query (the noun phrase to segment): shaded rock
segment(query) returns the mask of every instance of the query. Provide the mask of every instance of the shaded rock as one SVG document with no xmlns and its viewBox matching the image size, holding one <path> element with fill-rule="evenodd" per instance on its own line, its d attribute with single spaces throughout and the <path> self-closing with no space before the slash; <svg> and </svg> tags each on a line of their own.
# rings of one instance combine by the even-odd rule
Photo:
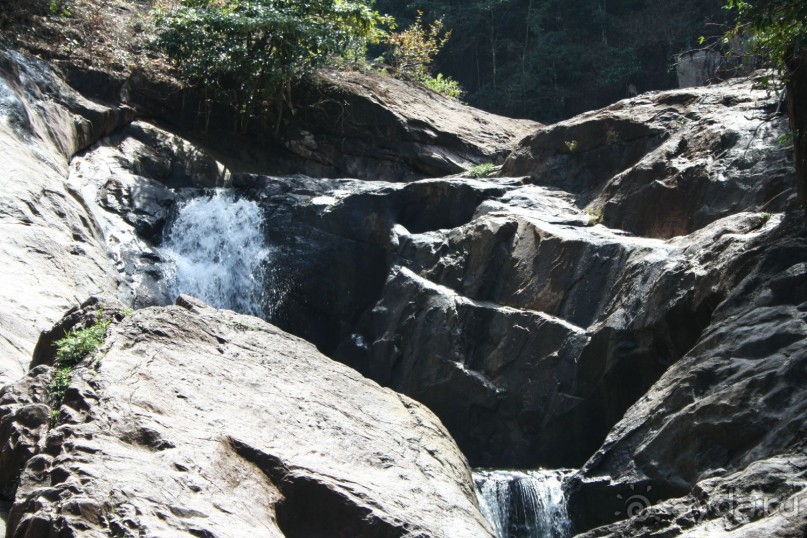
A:
<svg viewBox="0 0 807 538">
<path fill-rule="evenodd" d="M 807 237 L 801 213 L 794 213 L 772 231 L 750 242 L 725 268 L 724 279 L 730 283 L 730 293 L 712 315 L 711 322 L 691 351 L 664 373 L 663 377 L 631 408 L 609 434 L 603 446 L 583 467 L 571 498 L 570 513 L 579 514 L 578 528 L 584 530 L 615 519 L 614 500 L 629 486 L 639 489 L 650 487 L 657 499 L 696 495 L 704 480 L 714 478 L 718 484 L 735 480 L 730 473 L 749 473 L 755 462 L 804 453 L 806 434 L 803 417 L 807 410 L 802 391 L 807 373 L 807 354 L 803 345 L 807 337 L 804 278 L 804 265 L 807 258 Z M 761 472 L 737 479 L 751 487 L 760 487 Z M 802 478 L 797 489 L 802 492 L 807 485 Z M 797 525 L 804 526 L 803 513 Z"/>
<path fill-rule="evenodd" d="M 75 370 L 61 410 L 62 421 L 39 444 L 45 447 L 27 460 L 7 525 L 13 535 L 75 533 L 188 534 L 210 536 L 241 536 L 250 532 L 272 536 L 491 536 L 478 508 L 467 463 L 439 421 L 421 405 L 366 380 L 353 371 L 318 354 L 312 346 L 256 318 L 213 309 L 192 298 L 182 296 L 175 307 L 141 309 L 112 327 L 96 369 L 82 365 Z M 27 394 L 24 384 L 5 389 Z"/>
<path fill-rule="evenodd" d="M 0 385 L 20 376 L 27 365 L 40 332 L 53 324 L 67 308 L 78 303 L 78 298 L 99 292 L 114 293 L 116 281 L 104 248 L 102 233 L 78 193 L 66 183 L 69 159 L 76 153 L 130 120 L 132 112 L 125 108 L 108 107 L 87 100 L 72 90 L 42 61 L 18 52 L 4 51 L 0 53 L 0 153 L 4 155 L 3 174 L 6 179 L 0 198 L 0 367 Z"/>
<path fill-rule="evenodd" d="M 472 219 L 476 208 L 484 201 L 499 196 L 513 186 L 503 182 L 478 182 L 457 179 L 427 180 L 404 184 L 350 180 L 319 180 L 306 177 L 276 178 L 244 175 L 234 177 L 234 184 L 246 196 L 257 201 L 265 211 L 267 242 L 273 249 L 267 269 L 271 274 L 267 288 L 264 310 L 274 323 L 314 343 L 325 353 L 331 353 L 338 343 L 352 333 L 359 318 L 378 298 L 389 271 L 395 239 L 393 229 L 397 225 L 420 231 L 455 227 Z"/>
<path fill-rule="evenodd" d="M 582 465 L 628 408 L 674 363 L 692 347 L 710 320 L 711 313 L 729 289 L 721 282 L 724 264 L 760 233 L 763 216 L 748 214 L 726 219 L 682 240 L 666 242 L 625 236 L 603 228 L 550 224 L 524 208 L 483 213 L 464 227 L 421 234 L 403 234 L 398 236 L 395 263 L 378 302 L 362 318 L 353 334 L 342 342 L 333 355 L 386 385 L 426 403 L 446 424 L 474 465 L 492 467 L 570 467 Z"/>
<path fill-rule="evenodd" d="M 502 175 L 529 175 L 542 185 L 554 186 L 575 194 L 578 205 L 585 206 L 598 222 L 642 236 L 664 238 L 688 234 L 726 216 L 743 211 L 778 212 L 794 204 L 794 168 L 791 149 L 778 142 L 788 130 L 786 117 L 774 114 L 779 107 L 775 98 L 762 89 L 755 89 L 751 80 L 736 80 L 711 87 L 647 94 L 541 129 L 521 142 L 503 166 Z"/>
<path fill-rule="evenodd" d="M 13 499 L 21 472 L 27 461 L 41 451 L 41 442 L 48 429 L 50 418 L 50 408 L 44 403 L 47 399 L 47 385 L 49 381 L 49 372 L 45 367 L 30 371 L 29 375 L 13 384 L 0 389 L 0 437 L 3 441 L 0 451 L 0 496 L 5 502 Z"/>
<path fill-rule="evenodd" d="M 291 152 L 333 169 L 343 177 L 390 180 L 409 180 L 453 174 L 478 164 L 502 161 L 519 139 L 541 125 L 533 121 L 509 119 L 472 108 L 418 85 L 388 77 L 367 73 L 323 70 L 300 86 L 295 101 L 297 110 L 284 132 L 284 144 Z"/>
<path fill-rule="evenodd" d="M 634 517 L 580 534 L 580 538 L 590 538 L 610 536 L 635 536 L 670 537 L 691 534 L 705 536 L 728 534 L 744 537 L 802 537 L 807 531 L 807 520 L 803 513 L 803 506 L 807 498 L 807 462 L 802 454 L 788 454 L 756 461 L 740 471 L 720 477 L 706 479 L 697 483 L 689 495 L 653 504 L 652 486 L 631 490 L 623 488 L 626 494 L 615 499 L 623 504 L 620 514 Z"/>
<path fill-rule="evenodd" d="M 607 109 L 581 115 L 570 120 L 542 128 L 521 141 L 504 163 L 501 174 L 507 176 L 530 175 L 540 184 L 556 187 L 580 195 L 587 196 L 616 174 L 634 165 L 646 154 L 660 145 L 667 136 L 666 130 L 661 126 L 630 115 L 615 114 Z"/>
</svg>

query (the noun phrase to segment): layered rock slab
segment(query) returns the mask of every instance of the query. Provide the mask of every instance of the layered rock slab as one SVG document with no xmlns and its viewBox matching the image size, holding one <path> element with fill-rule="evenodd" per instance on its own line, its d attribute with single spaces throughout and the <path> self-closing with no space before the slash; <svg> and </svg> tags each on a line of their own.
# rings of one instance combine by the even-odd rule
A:
<svg viewBox="0 0 807 538">
<path fill-rule="evenodd" d="M 360 319 L 355 333 L 341 344 L 334 355 L 383 383 L 427 404 L 441 417 L 475 466 L 579 466 L 594 452 L 623 413 L 674 363 L 692 347 L 709 322 L 712 311 L 730 290 L 730 283 L 722 281 L 726 263 L 761 234 L 771 233 L 774 223 L 755 213 L 726 218 L 684 239 L 666 242 L 626 236 L 604 228 L 547 223 L 540 214 L 501 209 L 484 213 L 463 227 L 420 234 L 399 233 L 394 264 L 378 302 Z"/>
<path fill-rule="evenodd" d="M 460 172 L 474 165 L 492 162 L 500 164 L 520 139 L 541 126 L 538 122 L 507 118 L 472 108 L 417 84 L 371 73 L 322 70 L 302 84 L 296 96 L 297 109 L 284 135 L 286 147 L 295 154 L 334 170 L 343 177 L 400 181 L 442 176 Z"/>
<path fill-rule="evenodd" d="M 793 213 L 767 233 L 754 239 L 726 265 L 724 277 L 731 292 L 713 312 L 711 322 L 693 348 L 658 380 L 611 431 L 601 448 L 590 458 L 573 482 L 570 513 L 576 514 L 579 531 L 626 515 L 624 499 L 640 493 L 649 505 L 672 497 L 633 518 L 592 531 L 591 536 L 639 534 L 651 531 L 673 537 L 688 532 L 733 532 L 739 536 L 802 536 L 807 523 L 802 504 L 807 490 L 807 468 L 804 455 L 807 445 L 805 382 L 807 374 L 807 264 L 807 236 L 803 212 Z"/>
<path fill-rule="evenodd" d="M 777 98 L 752 79 L 738 79 L 714 86 L 664 92 L 651 92 L 538 130 L 522 140 L 507 159 L 502 169 L 502 175 L 529 175 L 539 184 L 563 189 L 574 194 L 578 205 L 587 207 L 593 218 L 606 225 L 646 237 L 667 238 L 689 234 L 719 219 L 741 211 L 779 212 L 795 204 L 795 173 L 791 146 L 783 142 L 789 130 L 787 120 Z"/>
<path fill-rule="evenodd" d="M 131 110 L 97 104 L 82 97 L 63 83 L 57 74 L 41 60 L 14 51 L 0 51 L 0 154 L 3 159 L 0 195 L 0 386 L 17 378 L 25 371 L 39 333 L 54 323 L 66 309 L 91 293 L 110 292 L 116 287 L 115 277 L 105 251 L 101 230 L 84 205 L 80 195 L 66 184 L 69 160 L 77 152 L 131 119 Z"/>
<path fill-rule="evenodd" d="M 311 345 L 256 318 L 213 309 L 183 295 L 176 306 L 139 310 L 112 328 L 95 364 L 77 368 L 61 410 L 61 423 L 47 431 L 47 420 L 23 420 L 43 408 L 40 388 L 50 376 L 50 367 L 40 366 L 22 381 L 3 390 L 2 429 L 43 433 L 37 442 L 17 443 L 30 449 L 8 523 L 11 534 L 75 532 L 85 535 L 105 535 L 110 532 L 157 535 L 184 534 L 211 536 L 491 536 L 477 506 L 468 464 L 440 422 L 420 404 L 387 390 L 317 353 Z"/>
</svg>

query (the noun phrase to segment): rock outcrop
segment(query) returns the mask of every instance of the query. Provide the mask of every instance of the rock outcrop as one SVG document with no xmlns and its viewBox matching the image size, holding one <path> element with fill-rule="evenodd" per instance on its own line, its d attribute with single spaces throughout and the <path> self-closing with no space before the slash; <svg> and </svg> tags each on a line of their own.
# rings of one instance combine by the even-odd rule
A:
<svg viewBox="0 0 807 538">
<path fill-rule="evenodd" d="M 731 532 L 741 535 L 802 536 L 806 522 L 795 507 L 805 494 L 805 374 L 807 230 L 795 206 L 792 157 L 779 142 L 785 126 L 773 97 L 745 82 L 645 95 L 548 127 L 481 114 L 391 79 L 322 72 L 319 84 L 300 89 L 297 114 L 286 123 L 288 147 L 301 171 L 360 179 L 270 176 L 243 154 L 267 148 L 255 144 L 235 156 L 204 149 L 152 122 L 132 122 L 127 108 L 99 106 L 74 94 L 40 61 L 6 52 L 1 65 L 0 138 L 12 164 L 0 211 L 3 227 L 0 296 L 5 380 L 20 376 L 33 352 L 33 371 L 0 392 L 1 498 L 16 496 L 8 524 L 18 535 L 69 532 L 310 535 L 472 536 L 489 534 L 477 508 L 463 451 L 473 465 L 517 467 L 581 467 L 569 483 L 569 505 L 576 529 L 591 536 Z M 160 242 L 182 201 L 224 186 L 261 206 L 268 245 L 263 312 L 268 319 L 359 372 L 330 361 L 305 342 L 255 318 L 214 310 L 183 296 L 177 306 L 143 309 L 114 326 L 97 362 L 76 368 L 56 425 L 51 427 L 52 340 L 99 309 L 117 314 L 121 307 L 87 305 L 41 336 L 67 307 L 98 289 L 139 308 L 174 302 L 163 278 Z M 528 129 L 533 131 L 505 161 L 500 177 L 419 179 L 502 158 L 508 146 Z M 135 78 L 111 92 L 159 119 L 183 118 L 189 112 L 145 99 Z M 763 510 L 747 504 L 758 496 L 770 504 Z"/>
<path fill-rule="evenodd" d="M 692 151 L 679 166 L 710 156 L 711 145 L 700 145 L 703 124 L 616 122 L 610 109 L 590 116 L 578 132 L 607 139 L 612 125 L 621 126 L 622 153 L 613 159 L 580 161 L 576 180 L 581 183 L 569 192 L 541 184 L 556 176 L 537 165 L 535 177 L 472 179 L 459 177 L 399 183 L 232 174 L 232 187 L 264 208 L 267 238 L 273 249 L 265 311 L 272 321 L 317 345 L 323 351 L 376 380 L 425 403 L 440 416 L 474 464 L 489 466 L 580 466 L 597 450 L 609 431 L 666 370 L 692 348 L 710 323 L 713 310 L 730 294 L 733 284 L 724 278 L 727 263 L 777 227 L 781 219 L 766 213 L 736 213 L 736 209 L 757 210 L 757 198 L 745 190 L 783 192 L 773 203 L 786 203 L 791 166 L 784 160 L 780 174 L 762 182 L 755 167 L 742 169 L 749 174 L 725 179 L 726 189 L 745 192 L 745 198 L 710 196 L 707 204 L 719 219 L 686 224 L 687 235 L 667 240 L 643 237 L 598 224 L 600 217 L 582 209 L 584 195 L 598 185 L 614 185 L 618 178 L 645 161 L 660 158 L 657 149 L 670 136 L 689 141 Z M 103 143 L 76 162 L 76 170 L 99 170 L 80 179 L 103 186 L 105 162 L 112 158 L 126 175 L 145 169 L 138 154 L 124 151 L 138 130 L 155 129 L 142 124 Z M 726 93 L 739 96 L 751 87 L 714 87 L 690 113 L 720 119 Z M 671 92 L 653 97 L 656 105 L 641 100 L 622 103 L 624 117 L 650 117 L 653 106 L 674 102 L 690 94 Z M 738 147 L 709 165 L 714 173 L 728 167 Z M 774 147 L 778 130 L 757 133 L 759 146 Z M 700 198 L 688 197 L 687 215 L 703 211 Z M 135 294 L 144 301 L 165 302 L 159 291 Z M 761 154 L 765 159 L 786 158 L 779 148 Z M 124 216 L 132 211 L 102 205 L 107 211 Z M 732 118 L 713 127 L 717 139 Z M 160 258 L 147 249 L 149 263 L 158 264 Z M 561 139 L 561 125 L 546 135 Z M 202 186 L 187 179 L 184 187 Z M 740 100 L 737 115 L 748 104 Z"/>
<path fill-rule="evenodd" d="M 770 525 L 791 530 L 782 535 L 802 535 L 794 530 L 807 528 L 807 518 L 797 507 L 807 485 L 807 468 L 804 456 L 807 445 L 807 427 L 804 422 L 807 405 L 803 390 L 807 366 L 807 231 L 803 213 L 793 213 L 783 224 L 755 239 L 725 265 L 722 278 L 731 291 L 712 314 L 711 322 L 693 348 L 667 371 L 611 431 L 602 447 L 583 467 L 574 486 L 573 504 L 587 509 L 577 511 L 580 529 L 614 519 L 621 508 L 628 488 L 644 493 L 651 502 L 676 496 L 684 498 L 655 508 L 643 518 L 608 528 L 602 532 L 634 532 L 645 526 L 675 534 L 708 523 L 707 528 L 733 529 L 770 516 L 789 516 Z M 788 515 L 784 511 L 789 503 L 797 503 Z M 725 498 L 733 492 L 734 497 L 728 505 Z"/>
<path fill-rule="evenodd" d="M 753 80 L 738 80 L 711 87 L 647 94 L 542 129 L 523 140 L 502 167 L 502 175 L 530 175 L 538 184 L 557 187 L 574 194 L 578 205 L 585 205 L 598 222 L 645 237 L 667 238 L 688 234 L 720 218 L 748 210 L 778 212 L 793 205 L 796 193 L 792 177 L 792 149 L 779 141 L 787 130 L 787 120 L 777 101 L 766 90 L 755 88 Z"/>
<path fill-rule="evenodd" d="M 0 193 L 0 363 L 0 385 L 20 377 L 26 369 L 40 332 L 48 328 L 70 307 L 91 293 L 114 292 L 116 284 L 99 227 L 89 214 L 80 195 L 66 184 L 69 161 L 74 154 L 129 121 L 132 116 L 130 109 L 103 105 L 87 100 L 71 89 L 42 61 L 18 52 L 2 51 L 0 55 L 0 153 L 3 157 L 2 189 Z"/>
<path fill-rule="evenodd" d="M 284 145 L 295 154 L 334 170 L 337 176 L 387 180 L 408 180 L 442 176 L 457 173 L 478 164 L 501 163 L 519 140 L 540 126 L 536 121 L 510 119 L 481 111 L 444 97 L 419 85 L 376 74 L 323 70 L 302 84 L 296 97 L 297 109 L 284 134 Z"/>
<path fill-rule="evenodd" d="M 43 363 L 20 381 L 3 389 L 0 398 L 4 493 L 16 485 L 16 497 L 8 521 L 9 536 L 126 534 L 220 536 L 491 536 L 478 508 L 467 462 L 439 421 L 420 404 L 385 389 L 319 354 L 311 345 L 256 318 L 216 310 L 183 295 L 176 306 L 141 309 L 112 326 L 98 355 L 75 369 L 55 426 L 48 427 L 47 389 L 52 369 Z M 7 475 L 21 463 L 25 463 L 17 485 Z"/>
</svg>

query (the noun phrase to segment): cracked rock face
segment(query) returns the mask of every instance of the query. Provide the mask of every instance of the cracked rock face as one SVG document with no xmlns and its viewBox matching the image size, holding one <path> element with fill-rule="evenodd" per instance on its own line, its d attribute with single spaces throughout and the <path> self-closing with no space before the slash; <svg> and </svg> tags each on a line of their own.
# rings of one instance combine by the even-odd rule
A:
<svg viewBox="0 0 807 538">
<path fill-rule="evenodd" d="M 678 496 L 682 499 L 657 506 L 647 518 L 620 523 L 597 533 L 630 532 L 656 524 L 674 535 L 703 524 L 707 528 L 732 530 L 748 524 L 749 535 L 754 535 L 751 529 L 782 528 L 782 536 L 800 536 L 807 523 L 803 510 L 776 514 L 776 507 L 804 497 L 807 430 L 804 420 L 807 404 L 804 394 L 807 359 L 804 343 L 807 338 L 807 265 L 807 237 L 803 212 L 792 214 L 774 229 L 754 239 L 726 265 L 723 278 L 731 284 L 731 292 L 712 314 L 711 322 L 691 350 L 667 370 L 658 382 L 631 408 L 609 434 L 601 448 L 585 464 L 574 482 L 571 508 L 586 506 L 577 512 L 582 530 L 615 519 L 629 486 L 638 491 L 652 490 L 652 502 Z M 732 494 L 746 514 L 736 515 L 735 510 L 715 509 Z M 771 507 L 754 512 L 748 499 L 763 498 Z M 678 520 L 674 517 L 678 510 L 691 515 Z"/>
<path fill-rule="evenodd" d="M 131 119 L 131 111 L 125 107 L 103 106 L 87 100 L 71 89 L 41 60 L 13 51 L 0 51 L 0 152 L 3 162 L 2 187 L 0 191 L 0 386 L 20 377 L 26 368 L 39 334 L 59 319 L 64 311 L 93 293 L 111 292 L 117 284 L 104 248 L 102 233 L 90 215 L 79 194 L 66 183 L 69 161 L 72 156 Z"/>
<path fill-rule="evenodd" d="M 0 411 L 4 463 L 25 461 L 8 523 L 10 536 L 76 534 L 91 536 L 112 534 L 165 535 L 178 533 L 202 536 L 491 536 L 476 503 L 468 464 L 440 422 L 422 405 L 385 389 L 319 354 L 313 346 L 258 319 L 212 308 L 183 295 L 176 306 L 141 309 L 112 327 L 97 359 L 76 369 L 62 407 L 60 424 L 48 429 L 42 389 L 50 375 L 50 366 L 40 365 L 23 380 L 3 390 Z"/>
<path fill-rule="evenodd" d="M 735 80 L 716 86 L 647 94 L 543 128 L 522 140 L 504 164 L 502 173 L 506 175 L 529 175 L 540 185 L 554 186 L 574 194 L 579 204 L 588 206 L 589 212 L 605 225 L 646 237 L 667 238 L 688 234 L 719 219 L 741 211 L 777 212 L 793 205 L 795 197 L 791 148 L 780 143 L 780 134 L 787 132 L 787 121 L 775 98 L 749 80 Z"/>
</svg>

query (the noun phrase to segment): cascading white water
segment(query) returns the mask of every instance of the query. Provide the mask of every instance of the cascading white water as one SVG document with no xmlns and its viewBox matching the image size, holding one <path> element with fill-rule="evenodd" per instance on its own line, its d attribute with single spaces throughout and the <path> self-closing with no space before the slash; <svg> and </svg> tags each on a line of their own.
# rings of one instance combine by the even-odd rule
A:
<svg viewBox="0 0 807 538">
<path fill-rule="evenodd" d="M 251 315 L 264 316 L 262 301 L 264 290 L 265 262 L 270 251 L 265 242 L 263 230 L 263 216 L 260 208 L 255 202 L 236 197 L 231 191 L 217 190 L 214 194 L 197 197 L 185 202 L 179 207 L 177 217 L 166 230 L 161 250 L 167 262 L 164 269 L 174 296 L 182 293 L 194 296 L 217 308 L 224 308 Z"/>
<path fill-rule="evenodd" d="M 498 538 L 567 538 L 570 534 L 570 526 L 563 489 L 564 479 L 570 472 L 561 470 L 537 470 L 524 472 L 514 471 L 478 471 L 474 473 L 474 481 L 477 495 L 482 513 L 492 526 Z"/>
</svg>

